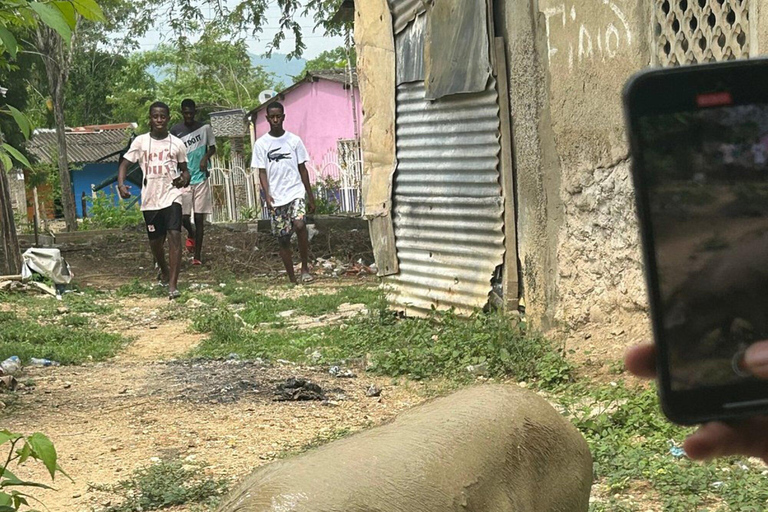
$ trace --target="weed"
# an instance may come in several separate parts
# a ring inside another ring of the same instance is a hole
[[[121,503],[103,509],[103,512],[142,512],[161,509],[180,505],[197,504],[205,506],[213,506],[227,489],[226,479],[215,479],[205,475],[203,463],[189,463],[176,459],[166,460],[135,470],[129,479],[123,480],[112,486],[104,486],[92,485],[94,489],[115,494],[121,498]]]

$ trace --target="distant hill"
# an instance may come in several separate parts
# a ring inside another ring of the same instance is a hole
[[[249,53],[253,66],[261,66],[265,71],[274,73],[276,78],[276,89],[279,90],[286,88],[294,83],[293,76],[299,75],[303,70],[307,61],[304,59],[298,59],[288,60],[285,54],[272,53],[271,59]],[[153,65],[148,68],[147,72],[160,82],[165,79],[166,75],[163,70]],[[282,82],[282,87],[280,87],[280,82]]]
[[[254,66],[260,66],[266,71],[274,73],[278,82],[282,82],[282,87],[277,87],[278,90],[285,88],[294,83],[294,79],[292,77],[300,74],[304,68],[307,61],[301,58],[297,59],[288,60],[285,54],[272,53],[271,58],[249,54],[251,61]]]

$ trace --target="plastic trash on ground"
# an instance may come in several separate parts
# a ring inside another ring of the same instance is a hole
[[[1,362],[0,367],[4,374],[12,374],[17,372],[21,370],[22,366],[20,358],[17,356],[12,356]]]
[[[61,363],[47,359],[41,358],[31,358],[29,364],[30,366],[47,367],[55,366],[59,366]]]

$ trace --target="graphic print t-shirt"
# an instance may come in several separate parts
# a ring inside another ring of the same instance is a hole
[[[305,197],[305,190],[298,168],[299,164],[308,162],[308,153],[302,141],[298,136],[286,131],[281,137],[277,138],[272,136],[268,133],[259,138],[254,145],[251,168],[266,169],[270,194],[274,201],[274,206],[283,206],[297,199]]]
[[[170,206],[175,202],[180,202],[182,190],[173,186],[173,179],[177,172],[178,163],[187,161],[187,156],[183,142],[175,136],[169,134],[165,139],[159,140],[151,138],[150,134],[146,133],[135,138],[124,158],[131,162],[139,162],[144,175],[144,183],[141,193],[141,210],[159,210]]]
[[[202,183],[206,178],[205,174],[200,170],[200,163],[208,148],[216,144],[214,135],[210,125],[197,122],[191,127],[182,122],[171,128],[170,133],[182,140],[185,145],[187,154],[188,168],[191,178],[190,183],[191,185]]]

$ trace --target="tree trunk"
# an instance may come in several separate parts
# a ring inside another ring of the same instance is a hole
[[[0,238],[2,238],[1,250],[3,254],[0,260],[0,273],[11,275],[19,274],[21,271],[21,266],[22,262],[15,224],[13,210],[11,203],[10,189],[5,167],[0,162]]]
[[[72,186],[68,164],[65,125],[63,106],[63,83],[60,82],[57,86],[57,91],[54,97],[54,115],[57,134],[58,156],[58,164],[61,188],[62,188],[62,203],[67,229],[67,231],[77,231],[77,226],[76,209],[74,193]]]
[[[67,231],[77,231],[76,204],[69,171],[67,154],[64,109],[64,91],[68,76],[71,60],[71,52],[59,35],[51,29],[46,27],[38,27],[37,32],[38,49],[42,55],[54,108],[54,116],[57,135],[58,165],[61,189],[61,195]]]

